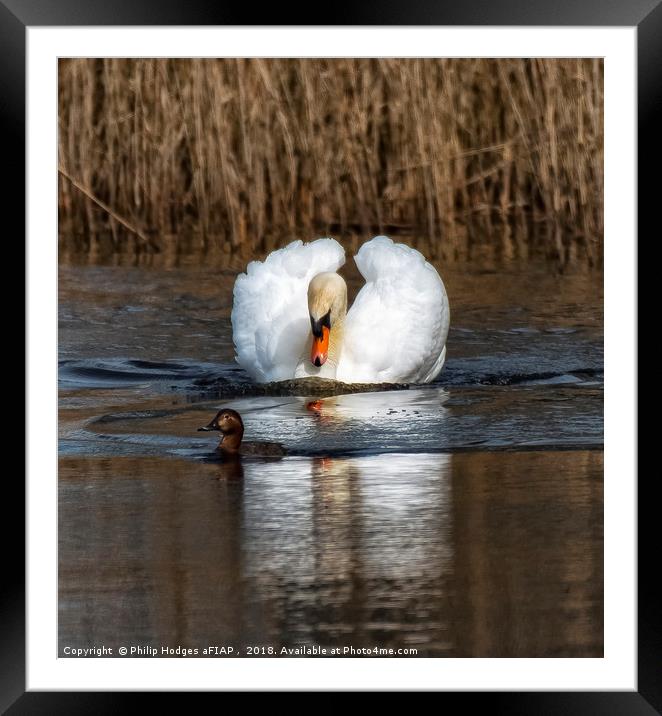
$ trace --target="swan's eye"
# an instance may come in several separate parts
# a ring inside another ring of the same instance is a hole
[[[331,321],[330,316],[331,310],[329,310],[321,319],[315,320],[312,315],[310,316],[312,333],[316,338],[321,338],[323,334],[322,327],[325,326],[330,330],[331,326]]]

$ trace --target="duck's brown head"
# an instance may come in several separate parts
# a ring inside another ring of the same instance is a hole
[[[243,436],[244,428],[242,419],[239,413],[231,409],[227,408],[219,411],[208,425],[198,428],[198,431],[217,431],[221,432],[223,436],[220,445],[221,449],[226,452],[234,452],[238,451]]]

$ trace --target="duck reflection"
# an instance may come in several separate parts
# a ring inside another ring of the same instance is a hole
[[[216,466],[214,473],[214,478],[218,480],[236,481],[243,480],[245,474],[242,459],[239,455],[231,456],[223,456],[221,457],[217,454],[212,454],[201,459],[201,461]]]

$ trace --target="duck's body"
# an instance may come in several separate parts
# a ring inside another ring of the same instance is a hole
[[[447,294],[440,276],[418,251],[384,237],[376,237],[362,246],[354,260],[366,281],[348,312],[346,283],[336,272],[345,261],[343,247],[333,239],[320,239],[307,244],[298,241],[270,254],[264,262],[252,262],[235,283],[232,322],[237,361],[258,383],[306,377],[328,378],[349,383],[425,383],[434,379],[444,364],[450,316]]]
[[[208,425],[198,428],[198,431],[219,431],[222,435],[221,440],[216,449],[216,457],[225,460],[237,460],[246,456],[261,457],[281,457],[287,454],[284,447],[278,443],[256,442],[243,442],[244,427],[241,417],[237,411],[230,409],[224,409],[219,411]]]
[[[265,457],[283,457],[288,453],[280,443],[270,443],[248,442],[242,444],[240,448],[240,455],[244,457],[257,457],[261,458]]]

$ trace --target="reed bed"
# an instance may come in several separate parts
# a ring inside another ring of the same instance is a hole
[[[94,242],[105,241],[111,250],[209,252],[256,255],[295,237],[307,239],[322,235],[368,237],[376,232],[425,238],[433,257],[462,257],[478,245],[493,245],[510,254],[538,249],[557,257],[600,262],[602,253],[603,211],[603,65],[600,59],[61,59],[59,67],[59,244],[69,250],[88,251]]]

